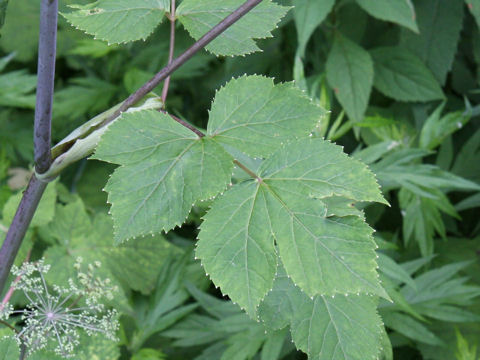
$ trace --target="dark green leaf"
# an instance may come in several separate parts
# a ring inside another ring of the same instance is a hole
[[[417,14],[417,21],[420,32],[419,36],[405,29],[402,33],[400,43],[418,56],[431,70],[442,86],[445,82],[447,74],[451,68],[456,51],[463,19],[463,0],[420,0],[415,2],[415,6]]]
[[[366,110],[373,82],[374,72],[372,60],[368,52],[356,44],[340,34],[336,34],[334,39],[333,46],[328,56],[326,67],[327,78],[330,85],[333,89],[337,98],[349,117],[355,121],[361,121]]]
[[[444,97],[441,87],[431,72],[422,62],[419,58],[403,48],[399,47],[385,47],[373,49],[370,53],[374,61],[375,71],[374,86],[380,91],[386,95],[400,101],[419,101],[423,102],[440,99]]]

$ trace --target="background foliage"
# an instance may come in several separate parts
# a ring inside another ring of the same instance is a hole
[[[375,229],[380,277],[392,302],[381,299],[377,309],[388,331],[383,338],[384,359],[476,359],[480,330],[480,226],[478,220],[480,180],[480,2],[475,0],[390,0],[379,3],[367,0],[294,0],[295,7],[283,19],[271,38],[249,43],[213,44],[174,74],[166,110],[202,128],[206,128],[214,92],[235,76],[259,74],[274,77],[276,83],[292,80],[318,104],[330,110],[316,134],[338,142],[354,157],[366,163],[377,176],[390,208],[380,204],[362,205],[368,223]],[[102,191],[114,166],[94,160],[83,160],[67,169],[58,181],[50,184],[15,263],[20,264],[32,248],[34,259],[43,256],[54,266],[48,279],[52,284],[66,282],[76,257],[104,262],[103,271],[124,290],[113,305],[122,312],[120,344],[86,341],[78,358],[90,359],[93,352],[103,359],[301,359],[305,356],[292,345],[291,338],[302,337],[302,319],[277,319],[276,331],[267,332],[212,286],[192,253],[201,220],[210,202],[197,203],[183,226],[160,236],[140,238],[115,246],[106,193]],[[83,122],[122,100],[165,64],[168,56],[168,25],[158,13],[133,31],[129,40],[147,39],[126,44],[116,35],[124,30],[115,27],[104,34],[87,21],[75,23],[75,13],[87,7],[69,11],[67,5],[89,3],[85,1],[60,0],[61,11],[68,15],[60,18],[53,137],[58,141]],[[9,2],[0,40],[0,197],[1,218],[0,239],[11,221],[32,163],[32,136],[39,2],[19,0]],[[206,21],[195,11],[207,2],[183,0],[178,10],[183,25],[177,25],[177,54],[206,30],[199,25]],[[254,14],[253,24],[260,24],[256,38],[264,38],[284,11],[277,5],[264,3],[271,20]],[[294,284],[280,271],[271,296],[281,298],[281,291]],[[351,318],[376,310],[367,298],[361,311],[352,311]],[[0,353],[10,354],[16,351],[7,341],[1,341]],[[81,29],[111,43],[96,40],[68,24],[67,19]],[[243,57],[215,56],[255,52],[257,45],[263,50]],[[281,322],[292,321],[292,334],[284,330]],[[316,299],[315,306],[328,306],[328,300]],[[310,344],[297,344],[303,351],[313,351]],[[294,300],[302,308],[302,292]],[[25,302],[19,295],[14,301],[21,306]]]

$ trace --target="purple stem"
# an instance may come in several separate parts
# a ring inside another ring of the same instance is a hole
[[[43,173],[51,166],[51,124],[55,68],[58,9],[58,0],[41,0],[38,57],[38,67],[36,101],[34,128],[34,157],[38,173]],[[39,180],[33,175],[24,193],[8,232],[0,250],[0,293],[3,291],[12,265],[20,247],[25,234],[36,210],[47,184]]]
[[[39,43],[38,54],[37,86],[36,99],[34,130],[34,149],[36,169],[37,173],[43,173],[48,170],[51,164],[51,126],[53,95],[54,88],[55,66],[57,30],[58,6],[58,0],[41,0],[40,19]]]
[[[4,288],[12,265],[20,247],[23,239],[40,200],[47,185],[48,184],[39,180],[33,175],[24,193],[11,225],[7,233],[6,237],[0,250],[0,294]]]

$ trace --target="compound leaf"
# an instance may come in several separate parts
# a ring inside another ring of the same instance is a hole
[[[372,16],[386,21],[390,21],[406,27],[414,32],[418,33],[418,27],[416,23],[416,18],[415,9],[411,0],[385,0],[378,2],[374,0],[357,0],[357,3],[367,12]]]
[[[407,50],[400,47],[383,47],[369,51],[374,61],[375,69],[374,86],[384,94],[396,100],[405,101],[420,101],[425,102],[444,98],[443,92],[438,82],[432,73],[418,57]]]
[[[201,138],[172,119],[167,115],[153,110],[124,114],[121,119],[113,123],[103,136],[94,158],[122,165],[115,170],[106,187],[109,194],[108,200],[112,205],[111,210],[115,226],[115,240],[119,242],[134,237],[169,230],[182,223],[195,202],[208,199],[225,189],[231,178],[233,166],[232,158],[214,140],[207,138]]]
[[[259,308],[260,317],[267,327],[275,329],[290,325],[293,340],[298,348],[308,354],[309,359],[322,360],[353,360],[376,359],[380,349],[380,340],[382,332],[382,323],[376,311],[376,299],[365,295],[357,296],[336,295],[332,297],[318,295],[311,299],[292,283],[282,267],[280,267],[272,290],[266,297]]]
[[[209,44],[205,48],[214,54],[228,56],[248,54],[260,50],[253,39],[258,39],[271,37],[271,32],[276,26],[280,19],[285,15],[289,8],[274,3],[270,0],[264,0]],[[244,0],[183,0],[177,10],[177,17],[193,38],[197,40],[244,3]]]
[[[337,98],[347,114],[353,121],[362,121],[368,102],[373,82],[374,74],[373,62],[368,52],[358,45],[340,34],[336,34],[333,45],[327,59],[326,68],[327,79],[331,87],[333,88]]]
[[[372,293],[387,297],[378,280],[375,250],[376,246],[372,237],[372,230],[359,215],[341,217],[329,216],[326,205],[318,198],[336,196],[368,201],[383,201],[374,177],[365,166],[341,153],[340,147],[319,139],[303,139],[286,145],[263,163],[259,170],[258,179],[233,186],[221,197],[214,202],[201,227],[197,255],[216,284],[251,315],[255,314],[256,308],[271,287],[276,267],[274,240],[278,247],[280,256],[288,274],[299,287],[310,296],[356,293]],[[350,202],[336,203],[336,211],[342,212],[342,206],[349,207]]]
[[[93,3],[85,5],[71,5],[74,11],[63,15],[72,25],[99,39],[107,41],[111,44],[128,42],[147,38],[153,31],[161,21],[165,12],[170,6],[170,0],[99,0]]]
[[[211,109],[207,133],[220,144],[233,147],[251,156],[258,157],[264,157],[270,155],[284,143],[291,139],[308,136],[326,113],[323,109],[313,103],[297,88],[291,83],[286,83],[274,85],[273,79],[260,76],[245,76],[231,81],[217,93]]]

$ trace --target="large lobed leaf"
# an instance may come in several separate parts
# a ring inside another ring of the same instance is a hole
[[[277,4],[269,0],[264,0],[241,19],[206,46],[207,50],[217,55],[223,55],[228,56],[248,54],[260,50],[254,40],[264,38],[271,37],[271,30],[275,28],[280,19],[285,15],[289,8]],[[197,40],[244,3],[244,0],[183,0],[177,10],[178,19],[184,26],[193,38]]]
[[[123,114],[121,120],[114,123],[107,131],[98,147],[94,157],[98,159],[123,165],[115,170],[106,187],[109,194],[108,200],[112,205],[111,210],[115,225],[115,238],[117,242],[137,236],[167,231],[182,223],[188,214],[193,204],[199,200],[205,200],[214,196],[225,188],[230,181],[233,165],[231,157],[215,142],[208,138],[201,138],[166,115],[153,110],[135,113]]]
[[[111,44],[127,42],[142,39],[146,39],[153,31],[161,21],[165,12],[170,6],[170,0],[99,0],[93,3],[85,5],[71,5],[74,11],[63,15],[72,25],[99,39],[107,41]]]
[[[384,201],[373,176],[365,166],[342,153],[340,147],[319,139],[309,140],[305,139],[290,143],[280,149],[262,164],[259,171],[260,180],[251,181],[234,186],[214,202],[201,227],[196,255],[201,259],[206,271],[217,285],[252,316],[258,305],[271,288],[276,268],[274,240],[278,246],[280,255],[288,273],[296,284],[310,296],[321,294],[372,293],[385,296],[376,272],[375,248],[370,227],[359,216],[327,217],[327,207],[318,197],[340,196],[363,201]]]
[[[260,76],[243,76],[230,82],[216,94],[210,113],[207,134],[213,138],[220,144],[233,147],[253,157],[266,157],[275,151],[281,144],[296,138],[308,136],[324,115],[325,111],[311,102],[302,92],[291,83],[274,85],[273,79]]]

